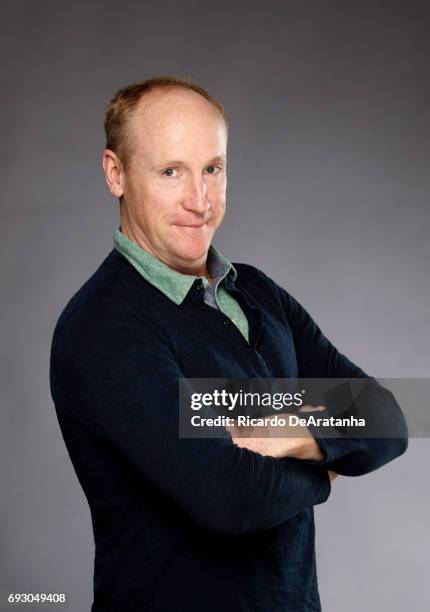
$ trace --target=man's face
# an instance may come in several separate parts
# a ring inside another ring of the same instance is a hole
[[[127,127],[130,140],[129,164],[124,174],[121,222],[139,245],[174,269],[186,273],[195,273],[202,270],[212,238],[224,216],[226,193],[226,159],[227,133],[225,123],[215,108],[200,95],[191,91],[173,90],[168,92],[154,91],[144,97],[138,104]]]

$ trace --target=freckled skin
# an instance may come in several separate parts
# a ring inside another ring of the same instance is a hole
[[[153,91],[140,100],[127,125],[130,144],[129,164],[125,171],[117,156],[109,150],[105,150],[103,163],[109,188],[114,197],[123,197],[121,205],[121,227],[124,234],[136,243],[175,270],[187,274],[208,275],[206,264],[207,252],[214,234],[221,223],[225,212],[227,179],[226,174],[227,130],[223,119],[217,110],[200,95],[192,91],[176,89],[167,91]]]

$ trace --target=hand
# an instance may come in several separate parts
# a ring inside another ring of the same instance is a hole
[[[325,456],[307,427],[302,425],[292,426],[286,425],[281,427],[270,425],[269,421],[270,417],[266,417],[267,424],[263,427],[241,426],[233,425],[226,428],[231,435],[234,443],[241,448],[246,448],[262,455],[271,456],[275,458],[285,458],[290,457],[305,460],[323,460]],[[312,406],[306,405],[299,410],[302,412],[308,412],[325,410],[324,406]],[[255,433],[265,437],[255,437]],[[289,415],[285,415],[287,422]]]
[[[279,431],[277,436],[273,436],[273,427],[269,424],[263,428],[259,427],[256,435],[266,436],[264,437],[251,437],[254,432],[254,427],[239,426],[235,425],[226,427],[232,437],[233,443],[239,447],[247,449],[265,456],[270,456],[274,458],[281,459],[288,456],[292,457],[304,447],[304,438],[289,438],[279,437]]]
[[[331,470],[328,470],[328,475],[331,482],[339,475],[337,473]]]

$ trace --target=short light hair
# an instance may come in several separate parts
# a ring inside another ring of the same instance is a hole
[[[220,114],[227,126],[224,110],[222,105],[204,89],[189,79],[170,76],[157,76],[125,86],[118,90],[107,106],[104,123],[106,138],[106,148],[111,150],[117,154],[125,168],[128,164],[130,151],[130,138],[127,132],[127,124],[131,114],[142,97],[153,90],[164,90],[181,89],[194,91],[199,94],[213,106]]]

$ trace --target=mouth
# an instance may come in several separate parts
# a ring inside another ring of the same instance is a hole
[[[198,224],[176,224],[180,227],[195,228],[200,228],[207,224],[205,223],[200,223]]]

